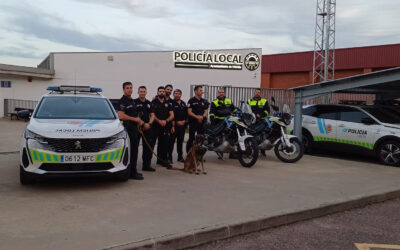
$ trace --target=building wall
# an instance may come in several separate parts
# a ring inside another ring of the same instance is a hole
[[[11,81],[12,85],[11,88],[0,88],[0,117],[4,117],[4,99],[11,99],[32,100],[34,101],[39,99],[45,92],[47,86],[51,85],[51,80],[45,80],[34,78],[33,77],[32,82],[28,82],[27,77],[11,76],[4,76],[0,75],[0,80]]]
[[[303,72],[288,72],[266,73],[262,73],[261,84],[261,88],[268,88],[287,89],[307,85],[312,83],[312,71],[305,71]],[[335,79],[338,79],[362,74],[384,69],[386,68],[373,69],[375,68],[366,68],[364,69],[359,69],[337,70],[335,72]]]
[[[202,85],[206,84],[211,85],[225,85],[255,87],[259,87],[261,79],[261,64],[256,71],[249,71],[243,66],[242,70],[207,69],[189,68],[174,68],[173,54],[170,50],[169,52],[142,52],[120,53],[62,53],[54,54],[54,68],[56,73],[56,77],[55,81],[59,84],[72,84],[76,81],[77,85],[90,85],[102,87],[104,95],[110,98],[118,98],[122,95],[121,88],[122,83],[126,81],[132,81],[135,87],[142,85],[147,86],[149,96],[154,96],[158,86],[162,85],[171,84],[183,91],[183,99],[185,100],[189,98],[190,85]],[[261,57],[261,49],[247,49],[243,50],[225,50],[216,52],[226,53],[241,54],[243,58],[251,52],[257,53]],[[107,56],[113,56],[114,60],[112,62],[107,60]]]
[[[4,116],[3,112],[4,108],[4,98],[13,99],[38,100],[41,96],[47,92],[46,87],[50,85],[87,85],[99,87],[103,88],[103,94],[109,98],[120,98],[122,95],[122,83],[126,81],[131,81],[134,85],[134,97],[137,97],[136,91],[138,86],[145,85],[148,90],[148,98],[151,99],[156,93],[157,87],[161,85],[173,84],[174,88],[180,88],[183,92],[183,99],[186,100],[190,98],[190,85],[227,85],[249,87],[259,87],[261,80],[261,62],[262,54],[261,49],[242,49],[238,50],[206,50],[213,53],[240,54],[243,58],[251,52],[256,53],[260,59],[260,65],[255,71],[250,71],[243,65],[242,70],[212,69],[190,68],[176,68],[173,61],[173,51],[155,52],[80,53],[53,53],[55,76],[53,80],[41,80],[33,78],[32,82],[28,82],[26,77],[13,77],[0,75],[0,80],[8,80],[12,81],[12,88],[8,89],[0,88],[0,117]],[[109,56],[113,57],[112,61],[107,60]]]

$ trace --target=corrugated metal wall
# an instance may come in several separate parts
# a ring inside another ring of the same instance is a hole
[[[38,102],[38,101],[25,100],[9,99],[4,99],[4,114],[5,116],[9,116],[9,113],[14,113],[15,108],[30,109],[34,109],[36,106]]]
[[[400,66],[400,44],[391,44],[389,45],[371,46],[350,48],[338,49],[335,50],[335,70],[359,69],[370,68],[388,68]],[[262,55],[262,73],[291,72],[307,72],[312,71],[313,65],[313,51],[308,51],[306,52],[299,52],[282,54],[266,55]]]
[[[240,101],[246,101],[254,95],[255,88],[238,87],[222,86],[211,86],[205,85],[203,87],[204,93],[203,98],[204,98],[211,102],[218,96],[218,89],[222,88],[225,89],[226,96],[231,99],[235,106],[240,106]],[[326,96],[315,98],[304,103],[304,105],[319,104],[325,103],[326,104],[338,104],[339,102],[344,100],[349,101],[364,101],[368,104],[373,104],[374,98],[375,100],[375,95],[367,94],[356,94],[338,93],[334,93]],[[294,91],[285,89],[261,89],[262,97],[267,99],[271,104],[271,97],[274,97],[278,106],[282,109],[284,104],[289,105],[291,111],[294,112]],[[191,97],[193,96],[193,92],[194,84],[191,87]]]

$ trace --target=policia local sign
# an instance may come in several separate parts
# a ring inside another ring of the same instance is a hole
[[[219,53],[203,51],[173,51],[173,59],[175,67],[186,68],[194,68],[217,69],[242,70],[243,66],[247,69],[251,71],[255,70],[259,67],[260,61],[259,56],[255,53],[249,53],[244,57],[239,54]]]

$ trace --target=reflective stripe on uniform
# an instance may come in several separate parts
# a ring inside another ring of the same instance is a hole
[[[247,103],[251,106],[258,106],[260,108],[265,108],[263,107],[267,104],[267,100],[263,98],[262,98],[259,100],[255,100],[251,98],[252,99],[248,99]],[[267,110],[264,110],[264,112],[266,115],[267,116],[269,114]]]
[[[224,103],[226,106],[230,106],[232,103],[231,99],[227,98],[224,99]],[[218,98],[214,100],[213,101],[213,102],[217,108],[220,104],[220,100]]]

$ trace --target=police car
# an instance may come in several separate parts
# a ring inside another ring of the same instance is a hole
[[[100,93],[102,89],[85,86],[60,86],[58,87],[48,87],[49,93],[42,96],[32,115],[29,123],[21,138],[20,149],[20,184],[32,184],[38,177],[51,176],[84,175],[111,175],[122,181],[128,180],[130,175],[129,154],[130,140],[118,118],[117,114],[109,100]],[[20,111],[22,114],[27,111]]]
[[[318,104],[303,107],[303,119],[302,123],[303,129],[303,142],[305,147],[308,152],[314,148],[322,146],[331,146],[335,150],[344,150],[348,152],[361,153],[367,153],[376,155],[382,163],[389,165],[400,166],[400,117],[399,113],[388,107],[372,105],[362,105],[358,106],[352,105],[330,105]]]

